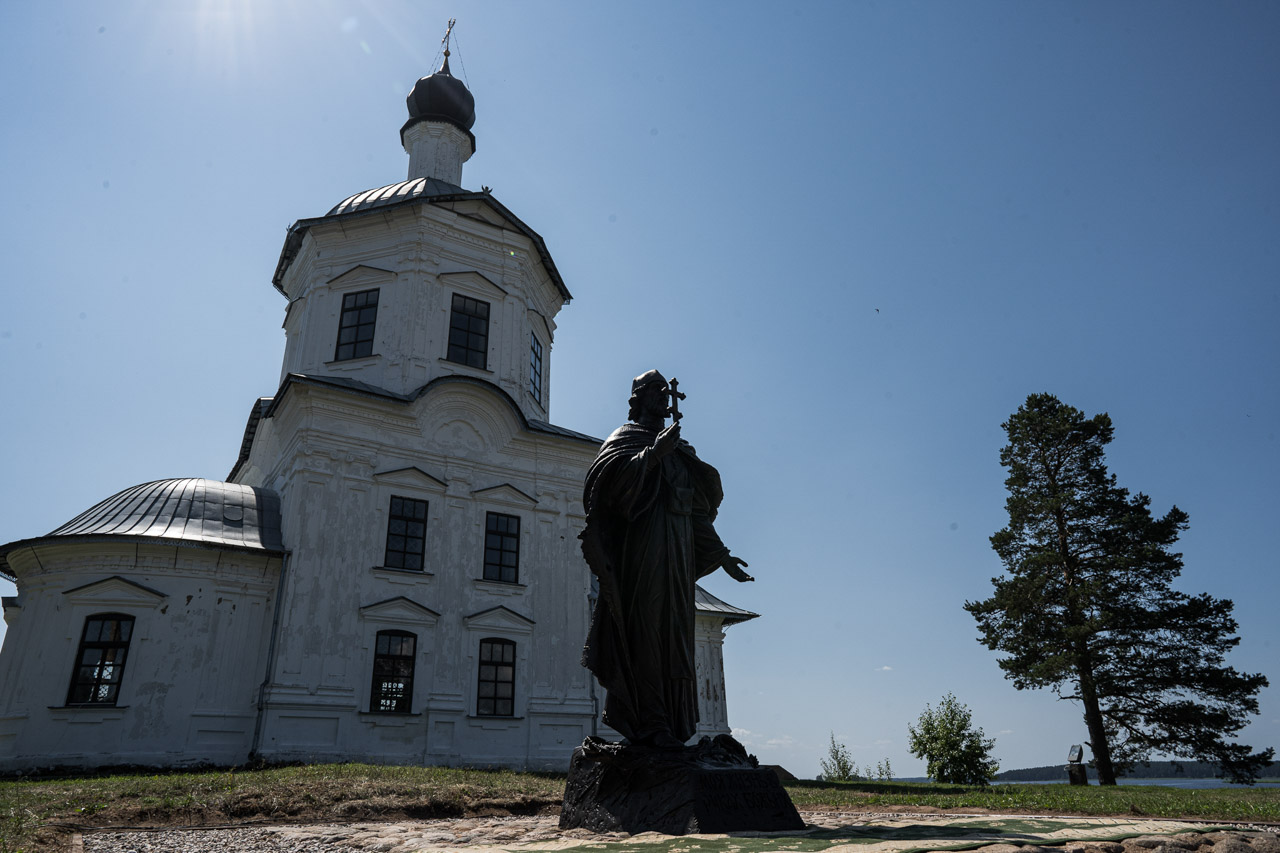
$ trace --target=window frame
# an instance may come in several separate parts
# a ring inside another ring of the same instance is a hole
[[[484,538],[482,577],[485,581],[514,584],[519,584],[520,542],[521,516],[488,510],[486,514]],[[507,565],[504,557],[508,554],[512,554],[512,565]],[[491,537],[498,537],[499,541],[495,546]],[[496,561],[490,562],[491,553],[497,557]],[[514,521],[514,533],[508,528]],[[511,577],[503,577],[509,568]],[[508,529],[500,529],[505,524]]]
[[[418,647],[418,637],[414,632],[398,629],[387,629],[375,633],[374,654],[371,669],[371,680],[369,712],[378,714],[393,713],[412,714],[414,683],[415,679]],[[404,654],[403,645],[399,645],[396,652],[391,653],[391,639],[401,641],[408,640],[411,646],[409,654]],[[385,689],[388,683],[396,681],[401,683],[398,696]],[[395,672],[395,663],[408,661],[408,674]],[[380,663],[388,666],[391,671],[380,673]],[[383,707],[389,696],[394,703],[394,707]],[[388,640],[386,653],[381,650],[383,638]]]
[[[426,572],[426,535],[429,518],[429,500],[392,494],[388,503],[387,530],[382,567],[408,571]],[[417,568],[403,564],[405,559],[414,555],[406,548],[392,549],[393,537],[400,537],[408,547],[410,539],[416,538],[421,546],[417,554],[420,564]],[[405,504],[421,505],[421,516],[408,516],[403,514],[396,515],[395,508],[397,500]],[[415,537],[408,532],[410,525],[421,523],[421,533]],[[404,522],[406,526],[405,532],[398,534],[393,532],[397,521]],[[393,553],[400,555],[401,563],[397,566],[393,561]]]
[[[339,327],[334,352],[334,361],[348,361],[375,355],[373,345],[375,339],[380,287],[358,291],[343,293],[339,316]],[[343,341],[344,332],[349,329],[355,330],[350,341]],[[351,354],[343,355],[343,347],[351,347]],[[372,309],[372,316],[366,320],[363,313]],[[363,302],[359,301],[359,297],[367,297]]]
[[[459,292],[452,292],[451,297],[448,333],[446,340],[446,360],[477,369],[488,370],[489,329],[493,306],[488,302]],[[483,317],[470,311],[471,305],[483,307]],[[467,322],[459,325],[459,318],[465,318]],[[456,342],[459,336],[466,338],[464,342]],[[476,337],[482,338],[476,347]],[[475,363],[473,356],[478,357],[479,364]],[[482,323],[483,331],[478,329]]]
[[[517,647],[516,641],[500,637],[484,637],[479,640],[476,698],[476,717],[515,718]],[[498,660],[492,660],[493,649],[502,649]],[[492,685],[492,696],[485,696],[486,685]],[[507,696],[500,696],[502,685],[507,686]],[[486,667],[492,668],[493,672],[486,678]],[[510,670],[505,679],[502,672],[504,668]],[[501,712],[503,702],[507,703],[506,712]],[[490,651],[490,659],[486,661],[486,651]],[[486,702],[493,703],[486,707]]]
[[[116,612],[91,613],[85,617],[73,666],[65,704],[69,707],[117,707],[129,650],[137,618],[129,614]],[[121,639],[101,640],[102,627],[99,627],[94,640],[88,640],[90,624],[95,621],[104,623],[114,621],[121,626],[128,625],[127,631],[116,631],[128,635]],[[118,660],[105,661],[105,655],[100,655],[95,663],[85,663],[85,652],[96,649],[101,652],[120,651]],[[88,698],[77,700],[77,688],[88,687]],[[108,676],[104,679],[101,674],[104,663],[112,667]],[[82,679],[87,668],[93,671],[89,679]],[[103,698],[91,698],[96,694]]]
[[[544,347],[536,333],[531,331],[530,336],[531,343],[530,348],[530,369],[529,392],[541,406],[543,401],[543,393]]]

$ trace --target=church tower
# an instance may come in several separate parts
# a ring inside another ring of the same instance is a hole
[[[448,48],[441,69],[414,84],[400,138],[409,159],[407,180],[350,196],[323,215],[290,226],[272,281],[285,299],[286,352],[276,393],[254,401],[228,482],[186,477],[145,483],[111,496],[46,535],[0,545],[0,574],[14,581],[19,593],[2,601],[7,628],[0,666],[0,770],[55,766],[237,764],[254,757],[272,761],[359,761],[564,769],[574,746],[591,734],[610,735],[598,721],[603,696],[580,660],[593,582],[579,547],[583,480],[601,440],[550,423],[550,368],[556,316],[571,297],[541,237],[488,192],[463,189],[462,167],[475,151],[473,95],[450,71]],[[755,617],[697,589],[699,734],[727,732],[721,652],[725,626]]]
[[[360,754],[374,760],[560,767],[574,744],[593,731],[595,691],[574,650],[586,633],[589,574],[578,549],[582,476],[600,442],[550,423],[549,369],[557,313],[571,298],[541,237],[489,193],[460,187],[463,165],[475,151],[473,96],[450,72],[447,49],[442,67],[413,86],[400,138],[409,160],[407,180],[347,197],[323,216],[291,226],[272,282],[288,300],[284,325],[287,341],[279,391],[254,405],[232,481],[269,489],[280,495],[284,544],[289,553],[255,753],[267,759],[326,759]]]

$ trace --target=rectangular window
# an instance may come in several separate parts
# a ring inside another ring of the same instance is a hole
[[[371,355],[372,351],[379,292],[375,289],[354,293],[344,294],[343,299],[339,331],[334,360],[347,360]]]
[[[116,705],[135,618],[124,614],[109,613],[89,616],[86,620],[78,650],[67,699],[67,705],[80,705],[93,704]]]
[[[424,566],[425,533],[428,502],[420,500],[391,496],[384,563],[385,567],[418,570],[422,570]]]
[[[370,707],[370,712],[391,712],[410,713],[411,706],[415,661],[416,635],[402,631],[383,631],[377,633]]]
[[[480,641],[480,657],[477,710],[477,716],[514,716],[514,679],[515,643],[506,639],[487,638]]]
[[[512,583],[516,583],[518,579],[520,517],[488,512],[486,522],[484,579]]]
[[[490,307],[488,303],[463,296],[459,294],[453,294],[447,360],[478,368],[485,369],[487,365],[488,329]]]
[[[529,391],[540,404],[542,401],[542,380],[543,358],[543,348],[536,335],[531,333],[531,351]]]

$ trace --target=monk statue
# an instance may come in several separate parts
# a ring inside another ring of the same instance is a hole
[[[680,438],[678,399],[684,397],[657,370],[651,370],[633,380],[628,423],[615,430],[602,445],[588,473],[585,486],[586,527],[580,536],[585,559],[599,581],[599,593],[582,659],[607,692],[603,721],[624,736],[627,742],[665,750],[679,750],[695,735],[698,718],[695,667],[695,581],[721,568],[740,583],[754,580],[743,569],[748,565],[723,545],[713,525],[723,495],[719,473]]]

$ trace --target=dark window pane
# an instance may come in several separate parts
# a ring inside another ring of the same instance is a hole
[[[342,309],[339,325],[339,332],[335,349],[335,361],[371,355],[376,319],[378,290],[343,295]]]
[[[115,704],[125,665],[134,619],[130,616],[107,614],[86,618],[67,696],[67,704]]]
[[[373,666],[370,711],[377,712],[410,712],[415,661],[416,635],[401,631],[386,631],[377,633]]]
[[[477,714],[483,716],[509,716],[513,715],[515,644],[511,641],[491,638],[480,641],[480,664],[478,672],[477,703]],[[502,660],[509,662],[501,665],[494,665]]]
[[[423,566],[422,556],[425,552],[427,502],[406,497],[392,496],[390,504],[386,545],[383,566],[421,570]]]
[[[447,357],[448,360],[484,369],[487,362],[487,349],[489,304],[455,294],[452,298]]]
[[[541,403],[542,395],[543,350],[541,343],[536,336],[531,334],[530,359],[530,377],[529,392]]]

